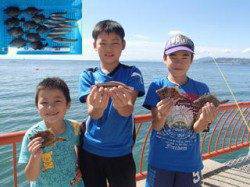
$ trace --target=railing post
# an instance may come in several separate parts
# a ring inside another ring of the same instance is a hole
[[[14,187],[17,187],[18,182],[17,175],[17,157],[16,159],[17,152],[16,147],[16,143],[13,143],[13,147],[12,145],[13,151],[12,150],[13,154],[13,173],[14,183]]]

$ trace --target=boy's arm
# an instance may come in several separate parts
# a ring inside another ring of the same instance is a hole
[[[42,154],[41,145],[42,138],[40,137],[34,139],[29,143],[28,148],[31,154],[28,162],[25,168],[25,173],[27,180],[31,181],[35,181],[40,174],[40,166],[41,158]]]
[[[134,104],[138,95],[138,91],[133,90],[133,89],[122,86],[117,87],[119,88],[114,88],[110,89],[110,94],[113,101],[113,105],[114,107],[120,115],[126,117],[130,116],[133,112],[134,108]]]
[[[197,120],[194,124],[193,129],[195,132],[199,133],[205,130],[206,128],[207,130],[208,125],[212,123],[214,120],[218,112],[217,107],[216,107],[211,103],[206,103],[205,106],[202,107],[201,112],[198,119]]]

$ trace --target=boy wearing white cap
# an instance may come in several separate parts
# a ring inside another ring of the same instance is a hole
[[[167,186],[201,186],[201,176],[200,172],[203,167],[200,151],[200,140],[199,133],[206,129],[211,122],[215,119],[217,112],[217,108],[211,103],[206,103],[200,111],[196,111],[192,108],[191,103],[202,95],[209,93],[209,89],[207,85],[201,82],[195,81],[187,76],[187,72],[193,60],[194,52],[194,45],[193,41],[184,35],[179,34],[170,38],[165,47],[163,59],[168,71],[168,75],[152,82],[149,87],[143,106],[151,111],[153,119],[152,122],[153,128],[150,140],[150,145],[148,163],[148,173],[146,186],[152,186],[156,187]],[[168,98],[162,99],[155,91],[164,87],[170,88],[175,87],[181,95],[180,99]]]

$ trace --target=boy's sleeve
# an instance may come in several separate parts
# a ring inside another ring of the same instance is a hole
[[[157,86],[154,82],[150,84],[148,91],[146,95],[146,97],[143,104],[143,107],[147,109],[151,110],[152,107],[155,107],[160,100],[159,96],[157,95],[156,91],[158,88]]]
[[[138,97],[142,97],[145,93],[145,89],[142,75],[139,69],[135,67],[132,68],[132,73],[131,71],[130,76],[128,80],[129,80],[127,84],[129,85],[127,86],[130,86],[134,88],[134,90],[138,91]]]
[[[30,156],[30,152],[28,150],[28,145],[30,141],[29,138],[30,136],[29,129],[25,134],[23,138],[20,152],[18,163],[20,164],[24,163],[28,163]]]
[[[86,71],[82,72],[79,78],[79,85],[78,89],[79,97],[80,102],[82,103],[86,102],[86,99],[89,93],[90,93],[91,87],[94,84],[92,79],[91,78],[90,72]]]

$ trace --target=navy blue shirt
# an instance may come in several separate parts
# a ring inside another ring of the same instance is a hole
[[[132,114],[128,117],[121,116],[113,106],[112,99],[110,99],[108,105],[103,114],[102,118],[95,120],[89,116],[86,123],[87,126],[85,135],[83,137],[83,149],[89,152],[100,156],[111,157],[115,157],[122,156],[128,154],[132,152],[133,138],[132,140],[133,128],[133,121]],[[118,81],[123,83],[129,86],[134,88],[135,91],[138,91],[138,97],[143,96],[145,93],[143,79],[141,73],[139,69],[133,66],[127,66],[120,63],[110,74],[106,74],[99,68],[89,69],[85,71],[80,75],[79,86],[79,99],[82,103],[86,102],[86,98],[90,92],[92,85],[105,82],[112,81]]]
[[[166,170],[170,171],[191,172],[200,171],[203,167],[200,151],[200,139],[199,134],[194,132],[192,128],[195,116],[193,111],[188,107],[188,103],[182,103],[180,100],[173,108],[170,115],[168,116],[164,126],[160,131],[153,130],[150,138],[149,161],[148,159],[149,164],[157,168]],[[188,78],[188,81],[184,84],[178,86],[179,91],[184,95],[191,101],[195,100],[200,96],[210,92],[206,84],[196,81],[192,79]],[[176,87],[177,85],[171,82],[166,78],[162,78],[151,83],[144,102],[143,106],[148,109],[155,107],[160,100],[159,96],[157,95],[156,90],[165,87]]]

